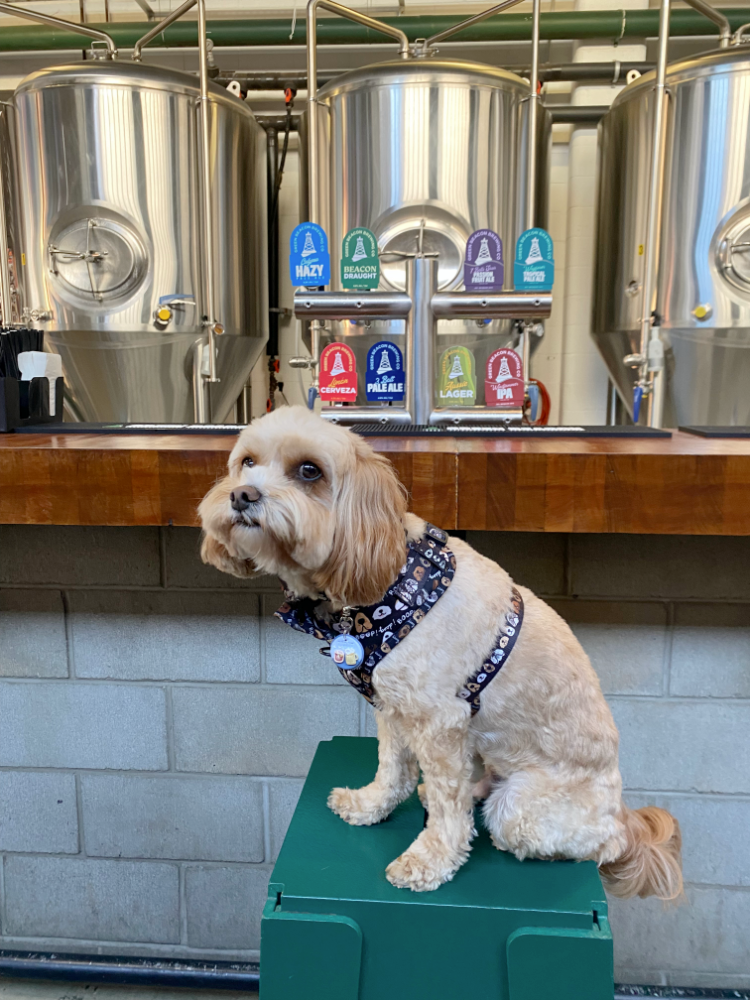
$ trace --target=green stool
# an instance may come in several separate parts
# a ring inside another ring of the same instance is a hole
[[[424,813],[416,794],[395,810],[388,820],[374,827],[350,827],[326,808],[326,799],[332,786],[359,787],[371,781],[377,767],[377,740],[341,737],[320,744],[272,876],[261,928],[261,1000],[554,1000],[613,1000],[613,957],[605,896],[595,863],[521,861],[493,847],[486,831],[480,828],[469,860],[449,883],[430,893],[417,893],[392,887],[383,873],[388,863],[404,851],[423,828]]]

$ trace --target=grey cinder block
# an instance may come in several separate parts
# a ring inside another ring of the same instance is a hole
[[[511,575],[515,582],[527,587],[536,593],[548,595],[561,595],[565,593],[565,558],[566,538],[564,534],[533,532],[468,531],[466,537],[468,543],[482,554],[496,562]]]
[[[25,937],[53,937],[111,941],[144,941],[156,943],[177,943],[179,939],[179,889],[178,866],[160,863],[16,856],[5,857],[6,934]]]
[[[358,735],[358,694],[350,688],[300,688],[215,687],[199,688],[186,686],[174,689],[173,702],[176,766],[178,770],[240,774],[301,776],[306,773],[318,743],[335,735]]]
[[[572,600],[556,600],[549,603],[568,623],[589,657],[599,677],[605,694],[661,694],[664,684],[665,653],[667,640],[667,613],[664,604],[655,603]]]
[[[573,594],[583,596],[690,598],[737,601],[750,600],[750,537],[589,534],[571,535],[571,578]]]
[[[750,698],[750,605],[724,604],[695,604],[677,605],[671,659],[671,694],[693,697],[708,697]]]
[[[700,988],[717,989],[746,990],[750,989],[750,972],[744,973],[733,973],[711,972],[707,973],[695,972],[684,973],[681,969],[665,974],[666,985],[675,986],[689,985]]]
[[[651,804],[665,809],[678,819],[682,833],[682,855],[684,876],[687,882],[732,886],[750,887],[750,838],[747,833],[750,828],[750,800],[720,796],[635,793],[625,793],[625,800],[630,807],[637,808]]]
[[[217,861],[260,862],[264,860],[263,829],[263,798],[261,782],[240,778],[102,776],[84,775],[81,780],[86,854],[110,857],[174,859]]]
[[[613,931],[615,962],[615,980],[619,982],[619,968],[627,968],[632,976],[643,970],[660,969],[683,985],[692,985],[693,974],[722,973],[726,980],[733,975],[746,975],[750,966],[750,893],[740,889],[687,886],[687,904],[670,907],[655,899],[610,900],[610,919]]]
[[[370,737],[377,737],[377,711],[374,707],[367,705],[365,717],[365,730],[364,735]]]
[[[64,773],[20,772],[0,772],[0,851],[78,854],[78,828],[75,780],[73,775]]]
[[[27,584],[74,586],[120,585],[127,586],[160,586],[160,563],[158,527],[111,527],[36,525],[0,525],[0,585]]]
[[[620,763],[625,788],[730,793],[750,793],[750,742],[747,737],[750,727],[750,702],[665,701],[658,699],[611,699],[611,707],[620,732]]]
[[[5,682],[0,683],[0,766],[21,767],[56,767],[137,770],[161,770],[167,767],[165,692],[159,688],[117,684],[89,684],[68,682]]]
[[[260,919],[267,895],[267,888],[271,870],[265,867],[248,867],[241,868],[211,868],[191,867],[186,870],[187,925],[189,946],[196,948],[250,950],[260,948]]]
[[[264,612],[263,623],[265,637],[266,678],[269,683],[288,684],[346,684],[330,657],[321,655],[320,650],[327,644],[308,635],[298,632],[275,617],[274,613],[283,602],[277,595],[263,595]]]
[[[91,678],[201,680],[254,682],[260,678],[259,609],[257,595],[175,592],[94,591],[72,591],[69,596],[72,657],[76,676]]]
[[[61,594],[57,591],[11,590],[0,590],[0,676],[13,677],[66,677],[68,673],[67,650],[63,602]]]
[[[269,780],[270,826],[271,856],[269,860],[276,861],[299,798],[303,785],[302,780],[285,779],[285,780]]]
[[[281,594],[281,586],[277,577],[262,574],[248,578],[238,578],[220,571],[202,562],[200,552],[202,533],[200,528],[182,527],[163,528],[165,541],[166,561],[166,584],[168,588],[195,588],[261,591],[271,591]]]

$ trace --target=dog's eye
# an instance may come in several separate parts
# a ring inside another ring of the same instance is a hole
[[[243,459],[242,465],[245,467],[251,467],[255,464],[253,458],[252,458],[248,456]]]
[[[300,478],[305,481],[310,482],[317,480],[322,477],[322,473],[318,466],[311,462],[303,462],[300,466],[298,472]]]

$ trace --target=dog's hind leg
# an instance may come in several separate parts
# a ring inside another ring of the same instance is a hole
[[[424,777],[429,808],[427,825],[410,847],[385,870],[388,878],[394,886],[420,891],[433,890],[451,878],[468,857],[472,838],[475,834],[472,804],[472,758],[468,750],[466,720],[442,719],[439,713],[430,720],[428,729],[410,729],[410,739],[417,753]]]
[[[561,774],[540,768],[516,772],[496,783],[483,807],[484,821],[495,847],[514,853],[520,860],[529,857],[546,858],[595,859],[599,863],[615,856],[622,837],[622,826],[617,817],[619,806],[619,772],[580,775],[576,773]]]
[[[329,808],[351,825],[373,825],[385,819],[396,806],[411,795],[418,782],[418,767],[415,755],[407,746],[397,723],[383,711],[377,711],[379,767],[373,782],[359,789],[333,788],[328,799]]]

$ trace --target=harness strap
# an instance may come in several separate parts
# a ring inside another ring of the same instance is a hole
[[[479,669],[469,677],[458,696],[470,702],[472,717],[480,710],[480,694],[502,668],[510,655],[518,638],[523,620],[524,610],[524,602],[518,590],[513,586],[511,593],[511,609],[506,613],[504,622],[499,631],[492,650]]]

